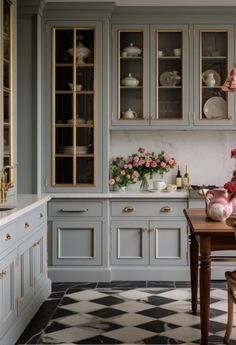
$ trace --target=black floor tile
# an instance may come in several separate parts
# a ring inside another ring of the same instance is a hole
[[[155,344],[159,345],[170,344],[181,344],[185,343],[178,340],[173,339],[162,336],[157,335],[143,340],[143,343],[148,344]]]
[[[154,332],[159,333],[166,331],[168,329],[172,329],[180,327],[178,325],[174,325],[160,320],[156,320],[154,321],[148,322],[141,325],[138,325],[138,328],[142,328],[142,329]]]
[[[156,295],[158,296],[153,296],[147,297],[147,303],[158,306],[169,303],[176,301],[173,299],[171,299],[163,297]]]
[[[18,340],[15,345],[18,345],[27,344],[28,341],[30,341],[30,344],[37,344],[37,342],[41,335],[41,331],[37,328],[36,328],[31,325],[29,325],[22,334]]]
[[[108,306],[119,304],[124,302],[124,300],[120,298],[112,296],[108,296],[106,297],[98,298],[91,301],[94,303],[96,303]]]
[[[54,321],[52,321],[47,327],[45,330],[45,333],[55,332],[60,330],[68,328],[68,326],[66,326],[60,323],[58,323]]]
[[[118,315],[124,314],[125,312],[115,309],[111,308],[104,308],[90,313],[89,314],[97,316],[103,318],[111,318]]]
[[[121,344],[123,343],[119,341],[102,335],[99,335],[99,336],[83,340],[79,342],[75,342],[74,344],[106,344]]]
[[[175,312],[170,310],[164,309],[158,307],[154,308],[153,308],[146,310],[141,311],[136,314],[141,314],[147,316],[155,318],[160,318],[175,314],[177,313]]]
[[[189,281],[176,281],[175,283],[175,287],[178,288],[190,288],[191,286],[191,282]]]
[[[72,311],[60,308],[57,308],[57,309],[53,315],[52,318],[55,319],[60,318],[58,317],[63,317],[75,314],[77,314],[77,313]]]
[[[140,288],[145,288],[146,286],[146,281],[127,281],[129,282],[123,281],[114,281],[112,282],[99,282],[97,288],[109,288],[118,289],[122,290]]]
[[[175,288],[175,282],[171,281],[167,282],[159,281],[148,281],[147,283],[147,287],[150,288],[154,287],[165,288],[165,287],[168,288]]]

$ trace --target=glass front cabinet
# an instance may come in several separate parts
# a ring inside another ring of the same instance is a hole
[[[1,45],[0,52],[0,104],[1,128],[1,158],[0,167],[7,166],[13,166],[13,3],[8,0],[0,0],[0,23],[2,23],[0,30],[0,41]],[[13,186],[14,181],[13,177],[14,173],[13,169],[6,168],[7,180]]]
[[[80,26],[64,27],[52,27],[52,83],[51,87],[52,91],[51,109],[52,117],[51,130],[52,145],[51,182],[52,187],[83,187],[96,189],[97,183],[97,172],[98,168],[97,163],[98,150],[97,143],[97,118],[99,110],[97,103],[98,96],[97,87],[98,74],[97,61],[98,57],[97,38],[97,31],[95,26]]]
[[[134,27],[113,25],[113,38],[113,97],[112,126],[131,126],[136,127],[140,125],[147,127],[164,128],[187,128],[201,126],[215,126],[219,125],[230,126],[234,123],[234,102],[233,95],[229,95],[220,89],[223,84],[232,66],[234,54],[233,25],[206,25],[155,25]]]
[[[234,62],[234,27],[229,25],[206,26],[200,25],[196,25],[194,28],[194,47],[195,55],[194,78],[194,124],[203,126],[219,125],[234,125],[234,98],[233,94],[227,93],[221,90],[223,84],[229,74]]]

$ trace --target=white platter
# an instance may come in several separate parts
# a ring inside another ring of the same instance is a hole
[[[205,116],[209,119],[216,118],[221,118],[226,116],[227,114],[227,104],[225,100],[222,97],[216,96],[209,98],[205,103],[203,107],[203,111]]]
[[[204,83],[205,84],[206,84],[204,80],[206,80],[209,74],[209,73],[213,73],[214,78],[216,82],[215,85],[216,86],[220,86],[221,84],[221,78],[218,72],[214,70],[213,70],[209,69],[211,70],[207,70],[202,73],[202,79]]]
[[[160,76],[160,82],[161,86],[172,86],[176,85],[175,80],[174,80],[172,72],[163,72]]]

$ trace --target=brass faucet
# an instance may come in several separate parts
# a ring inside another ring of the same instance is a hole
[[[13,169],[16,165],[11,166],[9,165],[5,165],[7,166],[3,166],[3,167],[0,174],[1,178],[0,188],[1,198],[1,203],[5,203],[7,200],[7,193],[9,189],[9,188],[13,187],[13,186],[12,182],[7,182],[7,174],[6,170],[9,169]]]

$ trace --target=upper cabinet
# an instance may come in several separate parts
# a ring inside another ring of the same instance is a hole
[[[14,90],[13,85],[13,3],[8,0],[0,0],[0,23],[2,23],[0,30],[0,41],[1,45],[0,52],[0,100],[0,107],[1,123],[0,127],[1,133],[1,158],[0,167],[7,166],[13,166],[13,94]],[[13,169],[6,168],[7,180],[13,187],[14,179],[14,173]]]
[[[221,90],[223,84],[234,62],[233,60],[234,52],[234,26],[219,25],[215,26],[197,25],[194,28],[194,50],[195,54],[194,79],[194,88],[195,92],[194,103],[194,125],[209,126],[214,125],[218,126],[225,125],[234,125],[234,96]]]
[[[98,179],[101,178],[101,165],[98,161],[101,137],[101,123],[98,125],[98,116],[101,112],[97,101],[101,98],[101,85],[97,87],[101,80],[98,61],[102,53],[98,53],[99,47],[99,29],[94,25],[77,25],[73,26],[63,25],[52,26],[48,39],[48,43],[51,43],[52,49],[49,53],[52,62],[51,66],[51,99],[47,99],[50,106],[51,122],[48,127],[51,128],[51,135],[49,135],[52,144],[51,155],[51,176],[50,187],[62,187],[66,188],[70,187],[86,189],[97,190],[98,186]]]
[[[111,128],[137,128],[141,127],[146,128],[195,128],[205,126],[230,128],[234,123],[234,97],[222,91],[221,88],[233,63],[234,55],[234,25],[228,25],[164,25],[144,25],[136,26],[114,25],[112,29],[113,47],[112,55],[113,71],[112,75],[113,95]]]

